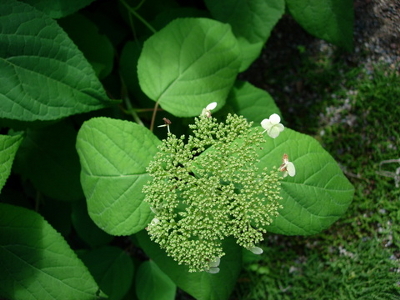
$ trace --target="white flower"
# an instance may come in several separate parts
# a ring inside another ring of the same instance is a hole
[[[265,119],[261,121],[261,125],[264,130],[263,133],[266,132],[270,137],[275,138],[284,130],[284,126],[280,123],[280,116],[276,114],[272,114],[269,119]]]
[[[288,175],[292,177],[295,176],[296,172],[294,164],[291,162],[290,162],[287,154],[284,154],[282,160],[283,162],[279,169],[280,171],[284,172],[283,177],[285,177]]]
[[[211,110],[215,109],[217,106],[217,102],[213,102],[209,104],[202,110],[201,116],[205,116],[209,118],[211,117]]]
[[[257,247],[251,247],[246,249],[248,249],[248,250],[257,255],[259,255],[263,253],[263,250],[261,248]]]
[[[159,219],[155,217],[156,218],[153,218],[150,224],[151,226],[155,226],[160,223],[160,220]]]

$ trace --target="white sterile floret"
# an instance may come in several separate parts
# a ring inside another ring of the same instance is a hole
[[[218,267],[220,263],[220,259],[221,258],[218,257],[214,258],[211,262],[210,260],[209,267],[210,267],[207,271],[208,273],[215,274],[219,272],[221,270]]]
[[[209,104],[202,110],[201,116],[205,116],[209,118],[211,117],[211,110],[215,109],[217,106],[217,102],[213,102]]]
[[[284,130],[284,126],[280,123],[280,116],[276,114],[272,114],[269,119],[265,119],[261,121],[261,125],[264,130],[263,133],[266,132],[270,137],[275,138]]]
[[[150,224],[150,225],[154,226],[160,223],[160,220],[159,219],[155,217],[156,218],[153,218]]]
[[[283,175],[283,177],[286,177],[288,175],[292,177],[295,176],[296,172],[294,164],[291,162],[290,162],[287,154],[284,154],[282,160],[283,162],[279,169],[280,171],[284,172]]]
[[[248,250],[257,255],[259,255],[263,253],[263,250],[261,248],[257,247],[251,247],[246,249],[248,249]]]

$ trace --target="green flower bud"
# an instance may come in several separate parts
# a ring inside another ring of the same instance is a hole
[[[153,179],[144,187],[145,199],[150,205],[155,216],[147,228],[151,239],[156,242],[179,264],[189,265],[189,272],[206,271],[213,273],[218,273],[219,259],[223,257],[222,240],[232,235],[240,246],[249,249],[259,249],[255,245],[262,241],[266,226],[270,224],[281,206],[279,169],[275,168],[270,171],[257,169],[259,158],[256,150],[265,140],[263,133],[241,116],[228,115],[225,123],[220,123],[206,113],[195,119],[195,123],[189,126],[194,134],[189,136],[185,144],[185,136],[179,138],[170,133],[162,143],[160,149],[147,169]]]

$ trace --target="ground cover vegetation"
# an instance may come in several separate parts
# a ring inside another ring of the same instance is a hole
[[[295,129],[315,136],[335,158],[355,187],[354,201],[343,217],[330,228],[321,234],[310,237],[285,237],[272,235],[265,241],[264,252],[271,251],[264,261],[250,258],[246,269],[241,275],[241,281],[236,289],[236,299],[397,299],[399,295],[399,193],[399,126],[400,77],[397,68],[384,63],[375,63],[372,68],[361,63],[355,66],[347,61],[347,54],[337,49],[332,55],[322,51],[318,55],[300,49],[295,73],[283,68],[280,72],[273,71],[275,78],[269,84],[276,92],[274,99],[281,99],[278,105],[301,113],[288,115],[288,121]],[[300,73],[303,80],[303,89],[287,93],[281,92],[289,85],[296,86]],[[288,100],[294,95],[309,101],[305,110],[303,102]],[[282,80],[276,80],[277,76],[282,76]]]
[[[348,178],[359,174],[340,166],[344,163],[334,155],[333,145],[343,147],[335,150],[350,156],[344,135],[355,127],[346,116],[346,127],[337,122],[310,124],[306,135],[289,127],[294,108],[277,105],[271,95],[246,81],[237,79],[259,56],[277,21],[285,14],[289,14],[310,33],[348,51],[352,49],[352,5],[347,1],[312,1],[306,6],[299,0],[252,1],[227,0],[223,1],[25,1],[5,0],[0,5],[1,134],[0,257],[0,296],[9,299],[171,299],[190,296],[196,299],[228,299],[240,279],[243,265],[249,271],[268,273],[269,267],[260,262],[254,263],[255,257],[262,260],[276,254],[280,246],[266,247],[262,240],[270,241],[275,233],[278,237],[315,235],[322,232],[333,248],[337,247],[346,258],[351,256],[353,248],[343,248],[327,229],[344,215],[351,203],[355,190]],[[325,253],[322,248],[310,256],[309,266]],[[314,129],[325,130],[324,140],[310,136]],[[376,83],[371,81],[361,90],[367,94]],[[375,87],[377,102],[384,96]],[[391,175],[390,169],[380,171],[380,176]],[[392,216],[390,208],[379,213]],[[272,271],[269,281],[280,272]],[[388,232],[390,226],[386,224],[381,231]],[[340,104],[342,94],[335,97]]]

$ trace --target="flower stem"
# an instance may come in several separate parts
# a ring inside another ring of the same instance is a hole
[[[137,13],[135,9],[131,8],[124,0],[120,0],[123,5],[127,8],[129,12],[133,15],[145,25],[148,29],[154,33],[156,33],[157,32],[154,27],[153,27],[143,18]]]

